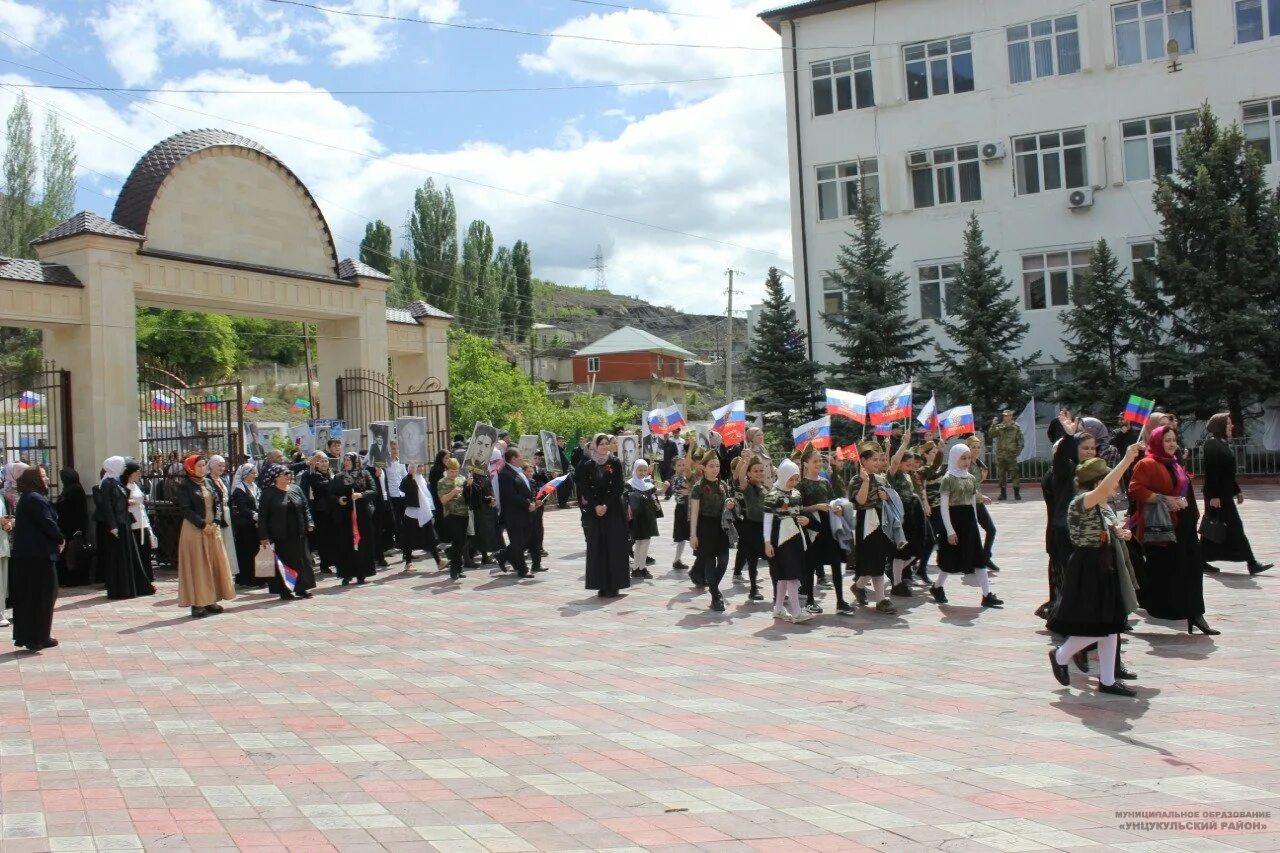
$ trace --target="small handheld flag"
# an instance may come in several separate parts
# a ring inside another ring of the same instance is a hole
[[[362,538],[359,530],[357,513],[353,502],[351,509],[351,522],[353,534],[353,550],[358,550]]]
[[[873,390],[867,396],[867,414],[873,426],[898,420],[904,420],[910,417],[912,402],[912,387],[910,383]]]
[[[865,425],[867,414],[867,399],[864,395],[827,388],[826,393],[826,411],[830,415],[843,417]]]
[[[245,405],[246,410],[251,411],[256,411],[262,407],[265,402],[261,397],[251,396]]]
[[[726,447],[735,445],[745,441],[746,433],[746,409],[744,400],[737,400],[713,411],[714,422],[710,430],[720,434]]]
[[[276,567],[284,584],[291,593],[295,591],[299,575],[297,571],[287,566],[277,554],[275,557]]]
[[[159,411],[168,411],[172,409],[174,401],[171,397],[159,392],[155,392],[150,404],[152,410]]]
[[[222,400],[216,396],[208,394],[200,404],[202,409],[211,410],[216,410],[222,402]]]
[[[299,398],[294,401],[290,408],[292,412],[299,412],[310,410],[311,406],[310,401]]]
[[[843,462],[847,461],[855,463],[860,463],[860,455],[856,443],[836,449],[834,456],[837,462]]]
[[[1145,425],[1154,409],[1155,401],[1135,395],[1131,395],[1126,406],[1123,416],[1124,421]]]
[[[931,395],[930,399],[922,408],[917,417],[918,423],[928,432],[933,432],[939,430],[939,424],[938,411],[936,401],[936,395]]]
[[[567,473],[553,479],[542,486],[538,491],[534,500],[540,500],[548,496],[553,493],[569,478],[569,474]]]
[[[793,438],[795,447],[799,448],[808,445],[820,449],[829,449],[831,445],[831,418],[827,415],[793,429]]]
[[[971,406],[966,405],[952,408],[943,413],[939,419],[941,423],[941,435],[944,440],[957,436],[967,435],[975,432],[973,411]]]
[[[21,410],[29,410],[43,403],[43,396],[33,391],[25,391],[18,397],[18,408]]]

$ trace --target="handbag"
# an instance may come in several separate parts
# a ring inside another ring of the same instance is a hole
[[[1164,501],[1160,500],[1154,503],[1145,504],[1143,508],[1144,518],[1144,529],[1141,541],[1143,545],[1165,545],[1175,543],[1177,539],[1170,512]]]
[[[1225,545],[1227,538],[1227,525],[1218,510],[1210,509],[1201,521],[1200,534],[1204,540],[1217,545]]]

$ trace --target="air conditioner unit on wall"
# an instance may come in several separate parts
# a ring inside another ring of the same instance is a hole
[[[1070,191],[1067,198],[1068,208],[1074,210],[1092,207],[1094,203],[1094,189],[1090,187],[1084,187],[1075,189]]]
[[[1004,158],[1006,154],[1006,147],[1004,141],[1000,140],[990,140],[982,143],[980,147],[980,156],[983,161],[991,161],[1000,160]]]
[[[932,152],[928,151],[916,151],[907,154],[907,164],[909,169],[920,169],[932,167],[933,163]]]

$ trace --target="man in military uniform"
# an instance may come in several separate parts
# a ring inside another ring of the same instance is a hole
[[[1024,438],[1021,428],[1014,420],[1014,411],[1005,409],[1002,414],[1002,419],[994,419],[988,434],[995,446],[996,473],[1000,487],[999,500],[1007,500],[1007,481],[1012,480],[1014,499],[1020,501],[1020,479],[1017,459],[1024,446]]]

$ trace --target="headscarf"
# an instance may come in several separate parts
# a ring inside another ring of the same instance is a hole
[[[600,433],[595,435],[590,444],[588,449],[592,459],[601,465],[608,459],[609,455],[607,447],[602,452],[599,445],[609,437],[606,433]]]
[[[785,489],[788,480],[793,476],[797,476],[801,473],[798,465],[792,459],[786,459],[777,467],[777,477],[776,482],[779,489]]]
[[[122,475],[126,464],[126,459],[122,456],[113,456],[106,459],[103,463],[104,479],[113,479],[123,483]]]
[[[643,459],[637,459],[633,464],[631,477],[628,483],[634,490],[642,492],[655,488],[652,482],[649,478],[641,478],[638,473],[640,466],[648,466],[648,462]]]
[[[5,498],[11,513],[16,506],[19,491],[17,483],[21,476],[30,466],[20,461],[9,463],[5,468],[3,489]]]
[[[28,466],[24,464],[20,463],[23,469],[16,482],[17,491],[21,493],[32,492],[45,493],[47,489],[41,476],[39,467]]]
[[[210,467],[216,464],[222,464],[225,474],[226,462],[225,458],[220,455],[214,455],[210,457],[209,462]]]
[[[273,463],[266,468],[262,477],[264,481],[274,488],[276,479],[282,474],[286,474],[291,471],[287,466],[277,463]]]
[[[193,453],[185,457],[182,464],[186,476],[192,479],[196,479],[195,468],[198,462],[203,458],[201,454],[197,453]]]
[[[1091,417],[1083,417],[1080,422],[1082,431],[1092,436],[1100,449],[1109,443],[1110,435],[1109,430],[1101,420]]]
[[[967,453],[972,454],[971,449],[963,441],[952,446],[949,452],[948,459],[947,474],[957,478],[971,478],[973,474],[967,469],[962,469],[957,466],[958,460],[962,455]]]
[[[236,471],[233,478],[232,491],[243,490],[256,500],[259,496],[260,490],[256,482],[249,483],[245,482],[245,478],[250,473],[256,471],[256,466],[251,463],[243,463]]]
[[[405,515],[417,521],[420,528],[424,527],[433,520],[434,512],[434,502],[431,496],[426,479],[422,473],[422,465],[412,465],[415,471],[413,479],[417,487],[418,497],[418,506],[405,508]]]
[[[1225,440],[1227,436],[1227,426],[1230,420],[1230,414],[1223,411],[1212,416],[1207,421],[1205,429],[1208,434],[1216,438]]]
[[[1175,457],[1166,453],[1163,446],[1164,437],[1170,428],[1165,426],[1154,429],[1148,439],[1146,451],[1148,456],[1157,460],[1166,467],[1174,481],[1174,495],[1178,497],[1185,496],[1190,480],[1185,470]]]
[[[1111,469],[1103,459],[1096,457],[1084,461],[1077,466],[1076,473],[1077,486],[1084,487],[1100,480],[1109,474]]]

